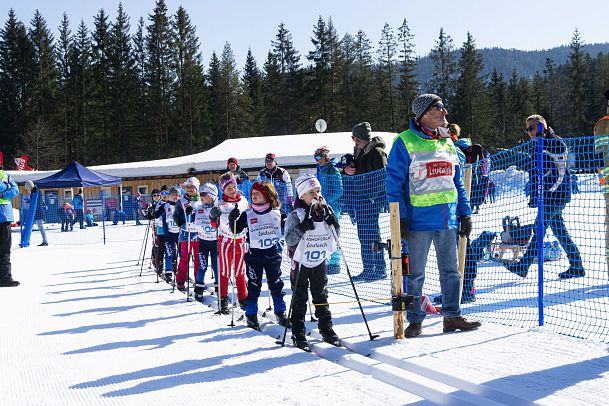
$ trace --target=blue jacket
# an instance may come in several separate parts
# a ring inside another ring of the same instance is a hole
[[[73,197],[72,202],[72,204],[74,209],[83,209],[84,207],[84,203],[83,198],[81,194],[77,194]]]
[[[2,170],[0,170],[0,198],[11,199],[19,194],[19,190],[16,183],[9,174]],[[0,222],[13,222],[14,220],[12,203],[10,201],[6,204],[0,204]]]
[[[410,201],[408,173],[411,162],[410,156],[403,142],[398,136],[394,142],[388,158],[386,184],[387,198],[389,202],[398,202],[400,206],[400,218],[410,222],[410,229],[414,231],[436,231],[457,228],[457,217],[463,215],[471,215],[471,210],[464,186],[460,167],[458,165],[453,178],[457,191],[457,202],[453,203],[440,204],[427,207],[413,207]],[[411,130],[423,138],[430,139],[430,137],[424,134],[418,126],[411,120],[409,124]]]
[[[328,203],[337,215],[338,216],[340,212],[338,203],[340,198],[343,196],[343,187],[342,176],[339,170],[335,166],[336,162],[335,158],[331,158],[329,162],[324,165],[319,167],[318,172],[318,178],[322,187],[322,194]]]

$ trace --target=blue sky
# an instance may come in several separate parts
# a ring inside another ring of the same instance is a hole
[[[292,33],[295,46],[304,57],[312,47],[310,40],[313,28],[320,14],[325,20],[330,16],[341,37],[347,32],[354,34],[361,29],[365,31],[375,47],[385,22],[389,23],[395,30],[406,17],[414,37],[415,49],[418,56],[426,55],[434,45],[441,26],[453,39],[455,46],[459,47],[465,39],[468,31],[472,33],[478,47],[498,47],[528,50],[549,48],[569,43],[575,28],[578,28],[584,41],[590,43],[609,41],[609,32],[606,27],[609,4],[607,0],[581,0],[577,2],[562,0],[459,1],[387,0],[362,1],[358,0],[285,0],[281,1],[261,0],[166,0],[170,14],[174,14],[180,4],[185,7],[197,29],[204,61],[208,61],[212,51],[221,52],[225,42],[231,43],[239,68],[243,66],[247,51],[250,46],[260,67],[263,62],[281,21]],[[65,10],[74,29],[82,18],[90,28],[98,8],[104,8],[111,17],[115,17],[118,0],[1,0],[0,23],[4,24],[8,11],[12,6],[20,20],[28,24],[37,8],[45,16],[56,37],[61,15]],[[123,0],[123,7],[130,17],[133,31],[139,16],[147,18],[154,8],[155,0]]]

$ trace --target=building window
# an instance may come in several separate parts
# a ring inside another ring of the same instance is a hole
[[[139,193],[143,196],[147,196],[148,194],[148,186],[146,185],[139,185],[138,188],[137,187]]]

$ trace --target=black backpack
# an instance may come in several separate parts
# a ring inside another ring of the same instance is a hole
[[[516,215],[515,217],[505,216],[502,221],[503,230],[500,235],[501,242],[505,244],[514,244],[523,246],[528,244],[532,236],[534,225],[529,225],[521,226],[519,219]]]

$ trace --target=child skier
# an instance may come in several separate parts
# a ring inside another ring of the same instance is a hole
[[[217,187],[210,183],[206,183],[199,188],[199,192],[201,200],[201,204],[198,208],[195,214],[195,224],[198,231],[198,239],[199,267],[197,271],[194,292],[194,298],[199,301],[202,301],[203,297],[205,274],[210,260],[216,283],[218,280],[218,229],[211,225],[210,216],[210,211],[215,205],[218,194]],[[216,284],[215,290],[217,294],[218,289]]]
[[[335,251],[337,246],[332,228],[339,232],[339,224],[337,219],[322,197],[320,184],[316,177],[310,174],[303,174],[295,182],[299,198],[295,205],[295,210],[287,217],[285,234],[288,247],[288,253],[293,260],[291,279],[293,295],[290,321],[292,325],[292,339],[295,346],[306,351],[310,351],[305,332],[305,318],[307,307],[309,282],[319,329],[324,341],[337,346],[341,345],[339,339],[333,330],[331,314],[327,302],[327,272],[326,259]]]
[[[228,315],[228,282],[233,267],[238,294],[239,305],[244,308],[247,297],[247,290],[244,266],[245,236],[245,231],[237,233],[230,227],[229,220],[236,220],[248,206],[247,200],[238,193],[236,179],[232,173],[228,172],[220,176],[219,183],[222,194],[217,207],[212,208],[210,212],[210,218],[212,226],[219,228],[218,250],[220,277],[220,293],[221,299],[220,312]]]
[[[185,291],[185,282],[190,277],[189,273],[190,263],[190,254],[194,259],[194,271],[196,279],[196,273],[199,268],[199,253],[198,234],[196,230],[194,222],[196,213],[200,206],[200,201],[198,191],[200,185],[199,180],[195,177],[190,177],[184,183],[185,194],[179,198],[176,207],[176,217],[178,225],[180,228],[179,242],[180,250],[180,257],[176,279],[176,283],[178,290]]]
[[[155,218],[161,218],[163,227],[163,233],[165,237],[165,279],[167,283],[171,283],[173,275],[176,269],[177,258],[178,250],[177,252],[178,245],[179,233],[180,229],[174,218],[176,203],[179,197],[179,192],[176,187],[171,187],[167,194],[167,201],[158,207],[155,213]]]
[[[258,181],[252,185],[251,192],[252,207],[241,213],[240,217],[236,221],[236,230],[238,234],[247,227],[248,250],[244,256],[246,265],[248,282],[247,286],[248,294],[245,309],[248,327],[258,330],[261,330],[257,318],[258,304],[262,282],[263,271],[265,271],[269,290],[273,299],[275,315],[279,324],[285,326],[288,322],[285,313],[286,306],[282,291],[284,283],[281,279],[282,246],[281,242],[286,216],[281,210],[281,202],[273,184],[268,181]]]
[[[153,254],[154,267],[158,276],[164,279],[163,270],[163,261],[165,249],[165,241],[162,222],[162,218],[155,218],[155,214],[158,208],[163,205],[166,200],[167,202],[167,187],[164,185],[161,192],[157,189],[153,189],[151,193],[152,201],[146,213],[146,218],[150,221],[152,221],[151,227],[153,228],[154,239]]]

